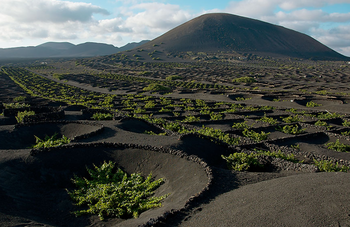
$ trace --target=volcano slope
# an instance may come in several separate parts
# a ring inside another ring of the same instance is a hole
[[[135,50],[146,50],[150,51],[154,50],[166,53],[175,53],[192,51],[193,52],[216,52],[220,51],[250,54],[256,54],[262,56],[279,56],[309,59],[309,58],[323,60],[344,60],[349,59],[324,45],[307,35],[286,28],[261,21],[230,14],[220,13],[212,13],[203,15],[193,19],[171,30],[157,38],[147,43],[140,46]],[[142,56],[146,59],[141,52],[124,53],[130,57],[134,54]]]
[[[349,211],[349,172],[322,172],[326,170],[346,170],[350,165],[349,146],[350,114],[350,89],[344,83],[349,82],[350,68],[345,62],[284,61],[269,58],[260,61],[252,60],[237,62],[223,61],[180,63],[143,63],[134,61],[120,62],[118,66],[102,64],[95,60],[87,59],[76,62],[57,62],[45,67],[3,67],[0,75],[2,87],[0,97],[2,114],[0,118],[0,220],[1,226],[32,225],[63,226],[350,226]],[[145,175],[152,172],[155,179],[164,178],[166,183],[156,191],[156,195],[170,194],[163,202],[162,207],[146,211],[136,219],[109,218],[101,222],[97,215],[87,215],[76,218],[71,212],[76,210],[65,189],[73,188],[70,179],[75,175],[84,176],[87,167],[100,164],[106,160],[111,160],[128,173],[140,172]],[[264,152],[259,158],[260,166],[243,171],[231,170],[222,156],[236,153],[255,154]],[[34,150],[27,148],[35,143],[34,135],[41,137],[54,133],[62,134],[73,139],[70,144],[54,148]],[[35,111],[35,115],[25,118],[23,123],[16,123],[17,112]],[[142,90],[153,84],[165,86],[166,90]],[[110,119],[97,121],[102,114],[110,114]],[[176,80],[166,79],[177,74]],[[289,129],[298,128],[294,134]],[[320,161],[324,161],[322,165],[316,165]]]

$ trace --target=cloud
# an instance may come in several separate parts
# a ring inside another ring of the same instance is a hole
[[[226,10],[228,10],[239,15],[251,16],[252,17],[267,16],[273,14],[275,9],[279,8],[285,11],[289,11],[303,8],[307,8],[311,9],[320,8],[329,5],[344,3],[349,3],[349,0],[316,0],[318,1],[312,0],[292,0],[294,1],[286,0],[268,0],[270,1],[262,0],[241,0],[239,1],[231,1],[228,6]]]
[[[254,18],[258,19],[262,16],[269,16],[273,15],[274,10],[276,7],[279,0],[268,0],[270,1],[262,0],[244,0],[242,1],[238,1],[230,2],[228,6],[225,11],[235,14]]]
[[[347,56],[350,56],[350,25],[341,25],[343,26],[336,27],[332,29],[328,30],[324,29],[316,29],[313,31],[314,37],[322,43]]]
[[[122,33],[131,33],[132,31],[132,29],[125,27],[125,21],[121,18],[119,17],[117,18],[101,20],[100,20],[90,26],[91,31],[95,33],[95,34],[108,33],[117,33],[115,32]]]
[[[86,3],[78,2],[73,2],[54,0],[2,0],[0,10],[0,24],[2,32],[0,34],[0,41],[7,42],[18,42],[22,40],[56,40],[67,40],[71,41],[75,39],[79,39],[81,35],[90,30],[90,25],[98,23],[93,16],[95,14],[109,15],[109,12],[101,7]],[[90,34],[90,40],[95,34]]]
[[[327,45],[329,45],[337,48],[341,48],[346,46],[350,46],[350,25],[346,25],[344,26],[340,26],[329,30],[321,29],[316,29],[312,32],[317,38],[318,40]]]
[[[291,1],[281,0],[272,0],[268,1],[260,0],[242,0],[230,2],[225,11],[231,13],[261,20],[286,27],[309,35],[328,46],[342,52],[344,54],[349,55],[350,37],[346,34],[350,34],[349,27],[342,27],[343,24],[350,24],[350,13],[329,13],[322,10],[321,8],[325,6],[341,3],[349,3],[349,0],[320,0],[316,1],[312,0],[295,0]]]
[[[97,6],[91,4],[79,2],[73,2],[54,0],[1,0],[0,14],[5,15],[14,20],[18,22],[30,23],[39,22],[47,22],[60,23],[70,21],[88,22],[88,21],[92,20],[92,15],[95,14],[109,15],[108,11]]]
[[[110,19],[100,20],[95,22],[90,25],[90,31],[98,35],[94,36],[103,39],[110,40],[117,45],[124,45],[126,40],[129,42],[132,41],[140,41],[146,39],[153,39],[165,32],[195,17],[187,11],[183,10],[177,5],[152,2],[138,1],[134,1],[138,4],[131,4],[128,0],[124,5],[118,8],[117,17]]]
[[[161,34],[193,18],[193,15],[186,11],[181,9],[180,6],[176,5],[159,3],[141,3],[131,7],[130,10],[136,10],[141,11],[128,17],[125,21],[125,26],[133,30],[133,36],[135,37],[140,36],[144,38],[152,39]]]
[[[124,3],[113,16],[107,19],[96,20],[93,15],[96,14],[109,15],[108,11],[98,6],[86,3],[55,0],[3,0],[0,9],[0,24],[2,31],[0,34],[0,41],[11,42],[16,42],[21,40],[30,39],[51,40],[55,41],[64,40],[70,41],[79,40],[84,40],[105,42],[107,41],[115,45],[123,45],[127,42],[132,41],[139,41],[143,39],[152,39],[158,36],[172,28],[194,17],[187,11],[182,9],[177,5],[138,0],[132,1],[119,1]]]
[[[318,10],[314,10],[300,9],[301,10],[296,10],[289,13],[284,12],[280,11],[275,14],[275,18],[276,22],[281,21],[315,21],[319,23],[331,22],[338,23],[346,22],[350,21],[350,13],[327,13],[319,9]]]
[[[172,28],[177,25],[186,22],[191,16],[189,13],[183,10],[177,5],[166,4],[160,3],[141,3],[143,4],[138,4],[130,8],[140,10],[142,11],[130,17],[126,20],[126,24],[128,27],[132,27],[138,30],[143,27],[147,27],[149,29],[163,30]]]
[[[288,1],[280,0],[278,4],[281,9],[286,10],[292,10],[300,8],[306,8],[304,7],[311,8],[320,8],[327,5],[330,5],[342,3],[349,3],[349,1],[347,0],[316,0],[318,1],[312,0],[298,0]]]
[[[330,14],[323,11],[320,8],[326,5],[330,5],[338,3],[349,3],[349,0],[321,0],[317,1],[311,0],[296,0],[292,1],[280,0],[272,0],[268,1],[260,0],[243,0],[239,1],[231,1],[225,11],[235,14],[254,18],[261,19],[265,18],[271,21],[277,22],[282,20],[307,21],[313,20],[317,20],[321,22],[345,22],[350,20],[350,13],[334,13]]]
[[[116,2],[120,2],[125,5],[134,5],[142,3],[147,3],[147,2],[149,3],[154,2],[156,1],[148,0],[115,0]]]

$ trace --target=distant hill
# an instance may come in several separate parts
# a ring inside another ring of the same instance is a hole
[[[150,41],[148,40],[144,40],[140,42],[134,42],[126,44],[126,45],[119,48],[119,51],[124,51],[133,49]]]
[[[168,52],[185,52],[189,51],[204,52],[229,51],[234,51],[240,53],[250,53],[265,56],[294,57],[299,58],[326,60],[349,60],[349,58],[338,53],[324,45],[307,35],[279,26],[257,20],[225,13],[214,13],[212,14],[206,14],[193,19],[171,30],[159,37],[145,44],[138,47],[139,48],[151,50],[156,46],[163,51]]]
[[[36,46],[27,47],[5,48],[0,48],[0,59],[17,58],[39,58],[62,57],[90,57],[97,56],[110,55],[118,52],[127,50],[132,49],[140,45],[144,44],[148,42],[148,40],[145,40],[138,43],[130,43],[124,46],[119,48],[109,44],[97,43],[89,42],[81,44],[75,45],[71,43],[67,42],[49,42]]]
[[[74,44],[67,42],[48,42],[37,46],[39,49],[39,47],[42,48],[47,48],[61,50],[66,50],[71,48],[75,46]]]

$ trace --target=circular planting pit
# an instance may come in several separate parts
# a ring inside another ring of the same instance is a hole
[[[62,134],[72,140],[80,139],[88,137],[99,132],[103,129],[103,126],[99,124],[91,122],[81,122],[59,121],[56,122],[46,122],[31,124],[16,125],[14,129],[7,127],[0,131],[0,149],[24,149],[34,145],[36,141],[35,136],[40,137],[38,138],[43,139],[47,136],[53,136],[56,132],[57,138],[61,138]]]
[[[324,106],[333,105],[339,105],[343,104],[343,101],[335,99],[324,99],[326,98],[321,99],[313,98],[315,99],[310,98],[312,99],[303,99],[295,100],[296,103],[303,106],[311,105],[310,107]],[[312,106],[313,103],[316,106]]]
[[[158,133],[162,133],[165,131],[160,128],[159,128],[152,124],[146,121],[141,119],[131,118],[124,118],[120,120],[118,125],[115,126],[123,130],[132,132],[137,133],[144,133],[147,131],[152,132],[158,134]]]
[[[231,94],[226,97],[230,98],[231,100],[238,101],[243,101],[241,100],[245,101],[244,100],[258,97],[262,97],[262,95],[258,94],[248,94],[242,93],[239,93],[235,94]]]
[[[229,151],[228,146],[221,143],[217,140],[213,140],[209,137],[203,135],[193,134],[186,134],[180,136],[178,141],[172,145],[172,148],[177,149],[182,151],[188,155],[194,155],[202,159],[211,166],[221,167],[225,167],[226,163],[220,155],[229,155]]]
[[[254,184],[236,189],[217,197],[207,209],[203,209],[200,213],[188,220],[183,226],[349,226],[350,192],[349,193],[350,179],[347,173],[312,173],[279,178]]]
[[[281,94],[278,94],[274,95],[265,95],[261,97],[264,100],[270,101],[277,102],[285,100],[294,100],[300,98],[300,96],[299,95]]]
[[[77,144],[42,150],[32,150],[30,155],[23,151],[15,155],[8,153],[2,155],[3,159],[0,162],[0,196],[2,203],[0,210],[0,220],[5,220],[12,225],[27,223],[34,225],[72,226],[130,226],[149,225],[163,219],[169,214],[182,209],[192,201],[206,191],[211,183],[211,171],[204,162],[197,158],[189,157],[178,151],[146,146],[146,147],[130,144],[96,143],[90,144]],[[86,167],[92,169],[94,165],[99,166],[105,161],[112,161],[126,173],[141,173],[144,177],[151,173],[154,179],[163,178],[165,182],[155,191],[155,196],[169,195],[162,203],[161,207],[149,210],[140,214],[139,218],[133,219],[109,218],[101,222],[97,215],[84,215],[76,218],[72,213],[80,208],[74,205],[66,191],[74,189],[71,179],[75,175],[81,177],[88,177]]]
[[[35,113],[34,115],[30,116],[26,116],[23,120],[24,123],[31,123],[45,121],[51,121],[63,119],[65,116],[64,112],[61,107],[43,106],[34,106],[32,107],[17,108],[3,109],[2,113],[3,111],[3,116],[0,120],[0,125],[7,125],[16,124],[17,122],[16,117],[18,113],[26,111],[34,111]]]

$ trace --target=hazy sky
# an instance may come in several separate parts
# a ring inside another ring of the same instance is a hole
[[[194,0],[160,0],[156,1],[138,0],[72,0],[68,1],[54,0],[1,0],[0,13],[0,48],[20,46],[34,46],[48,41],[69,42],[76,44],[86,42],[100,42],[112,44],[116,46],[122,46],[129,42],[153,39],[176,26],[202,14],[213,12],[225,12],[257,19],[279,25],[308,34],[324,44],[345,55],[350,56],[350,0],[236,0],[232,1],[218,0],[204,1]]]

